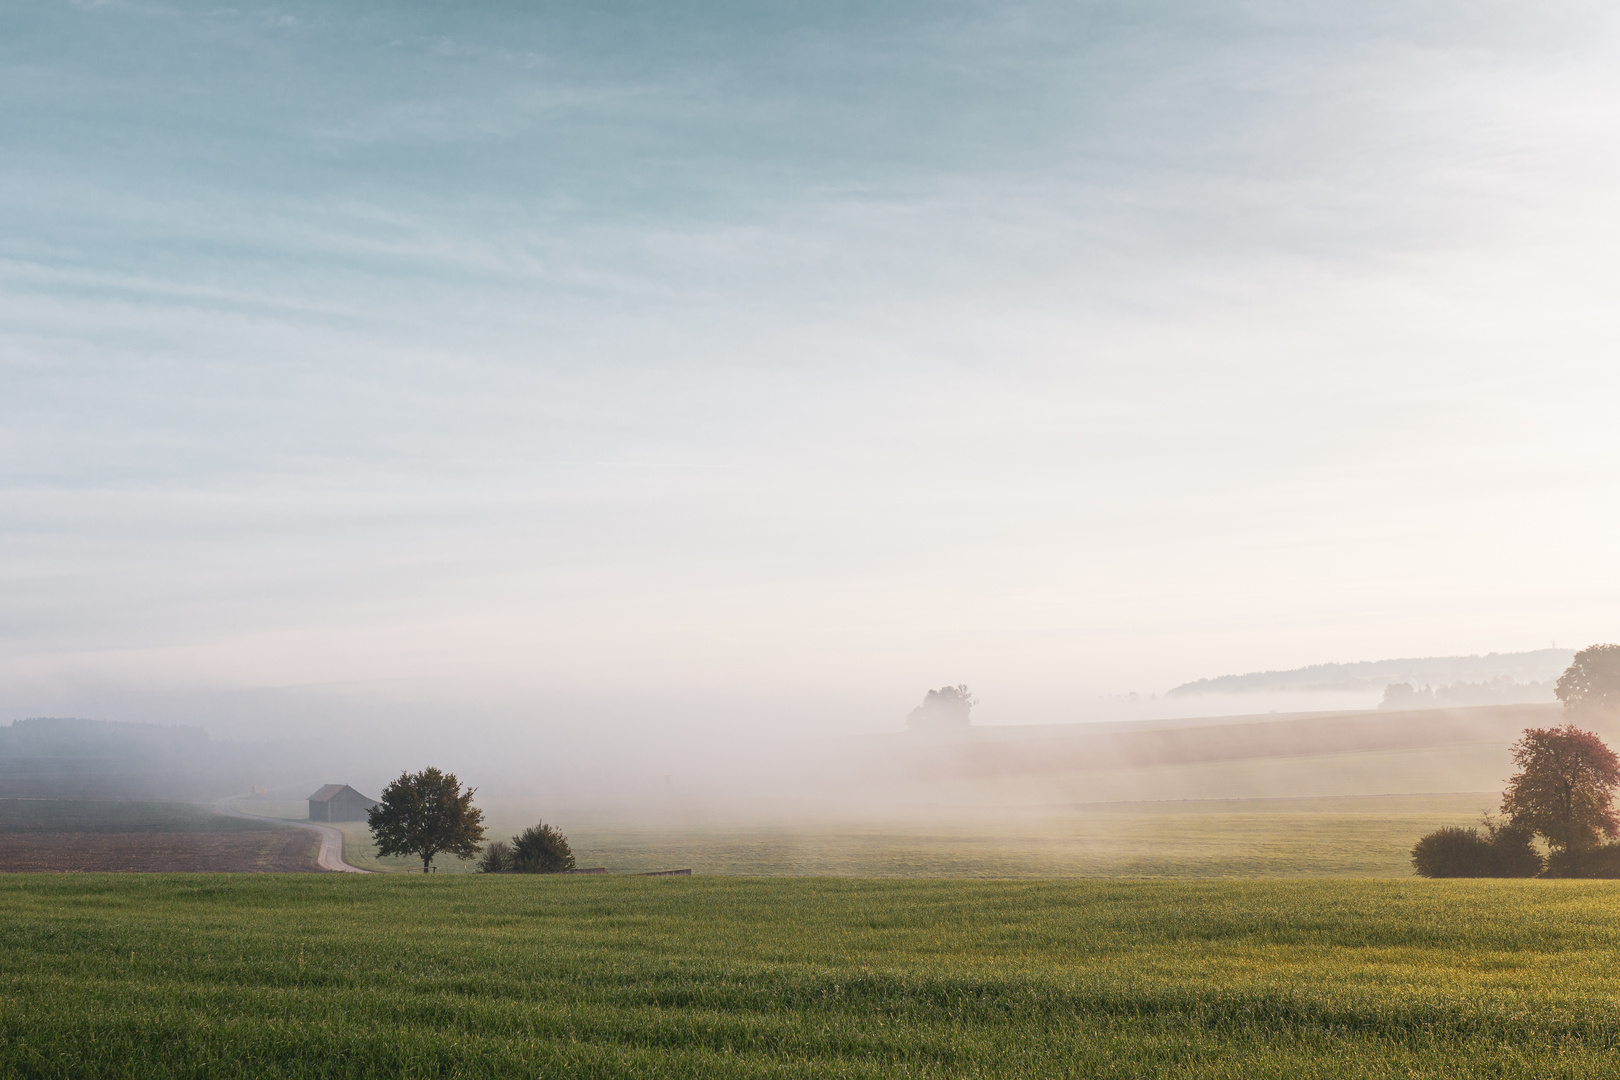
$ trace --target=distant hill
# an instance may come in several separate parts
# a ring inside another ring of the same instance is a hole
[[[1574,650],[1552,648],[1518,653],[1492,653],[1484,655],[1414,658],[1323,664],[1287,670],[1222,676],[1185,683],[1168,691],[1168,696],[1265,691],[1313,692],[1382,690],[1393,683],[1409,683],[1415,687],[1461,683],[1485,683],[1505,678],[1513,682],[1538,683],[1556,679],[1573,660]]]

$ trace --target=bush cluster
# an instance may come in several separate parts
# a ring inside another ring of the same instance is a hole
[[[566,837],[559,829],[541,822],[526,829],[509,841],[495,841],[487,845],[479,862],[479,871],[485,873],[556,873],[574,869],[576,864]]]
[[[1552,878],[1620,879],[1620,843],[1612,843],[1579,850],[1554,852],[1549,856],[1545,876]]]
[[[1433,878],[1516,878],[1535,877],[1583,879],[1620,879],[1620,842],[1570,850],[1552,850],[1544,859],[1532,845],[1533,834],[1525,830],[1487,824],[1483,833],[1477,828],[1444,827],[1423,837],[1412,850],[1413,867],[1419,876]]]
[[[512,854],[511,846],[505,841],[496,840],[486,845],[478,863],[479,873],[500,873],[509,872],[511,868]]]
[[[1432,878],[1533,877],[1543,872],[1544,860],[1532,845],[1532,834],[1526,830],[1486,822],[1484,834],[1478,828],[1444,827],[1423,837],[1412,849],[1412,860],[1415,872],[1420,876]]]
[[[1486,818],[1483,835],[1477,828],[1444,827],[1423,837],[1411,851],[1416,874],[1432,878],[1469,877],[1561,877],[1620,878],[1620,844],[1602,842],[1620,837],[1620,812],[1613,801],[1620,784],[1620,759],[1595,732],[1567,723],[1555,727],[1526,729],[1510,750],[1518,772],[1510,779],[1500,804],[1506,822]],[[1558,683],[1558,695],[1569,711],[1620,702],[1620,646],[1602,645],[1583,651]],[[1539,835],[1550,854],[1544,860],[1532,843]]]

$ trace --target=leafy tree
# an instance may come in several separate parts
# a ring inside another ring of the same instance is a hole
[[[1583,712],[1620,709],[1620,644],[1597,644],[1578,652],[1570,665],[1556,682],[1555,694],[1569,712]]]
[[[576,863],[566,838],[559,829],[542,822],[525,830],[512,839],[512,856],[510,869],[524,873],[555,873],[575,868]]]
[[[965,683],[928,691],[922,704],[910,712],[907,717],[907,726],[914,730],[944,730],[969,727],[971,708],[978,703]]]
[[[1568,724],[1554,728],[1526,730],[1511,752],[1519,771],[1511,780],[1502,800],[1502,811],[1509,816],[1513,826],[1542,835],[1555,853],[1585,850],[1597,843],[1600,837],[1612,838],[1620,834],[1620,823],[1612,805],[1615,788],[1620,782],[1620,761],[1596,734]]]
[[[479,873],[503,873],[511,870],[513,857],[512,848],[506,841],[497,840],[487,844],[479,861]]]
[[[430,767],[418,773],[403,773],[384,789],[381,802],[370,811],[369,824],[380,855],[414,855],[422,858],[424,873],[428,872],[435,855],[445,853],[468,859],[479,853],[484,832],[482,811],[472,805],[473,789],[461,790],[457,776]]]

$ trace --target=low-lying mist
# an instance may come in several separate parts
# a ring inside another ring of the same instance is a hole
[[[323,783],[350,784],[372,798],[399,773],[437,765],[474,788],[497,830],[543,819],[569,829],[695,830],[934,829],[1048,828],[1057,819],[1075,836],[1088,829],[1075,815],[1112,805],[1468,794],[1487,808],[1511,770],[1506,748],[1523,728],[1558,722],[1560,707],[1544,701],[1398,710],[1380,681],[1389,673],[1475,674],[1479,657],[1347,666],[1360,684],[1301,689],[1297,672],[1238,678],[1267,684],[1106,701],[1108,718],[1064,724],[983,723],[954,689],[931,696],[954,705],[935,716],[919,707],[881,724],[811,693],[784,698],[723,697],[676,691],[659,696],[523,698],[337,687],[191,699],[124,696],[128,712],[186,721],[144,729],[154,751],[133,757],[110,742],[99,750],[92,744],[120,726],[78,721],[76,749],[16,751],[29,725],[13,725],[10,749],[0,740],[0,796],[39,796],[57,778],[78,797],[138,798],[179,797],[201,800],[254,791],[294,806]],[[62,766],[74,753],[106,764]],[[1493,686],[1510,691],[1523,685],[1499,674]],[[1320,681],[1322,668],[1300,670]]]

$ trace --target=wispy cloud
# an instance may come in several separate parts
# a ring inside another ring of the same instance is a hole
[[[1056,718],[1065,694],[1149,690],[1215,672],[1387,654],[1466,652],[1605,634],[1620,597],[1604,589],[1617,488],[1609,429],[1617,128],[1615,20],[1602,6],[1068,5],[385,8],[29,5],[7,12],[0,39],[0,542],[6,551],[0,661],[18,711],[64,711],[97,678],[230,688],[431,679],[445,694],[501,694],[509,709],[565,689],[573,701],[643,700],[658,687],[747,687],[747,705],[814,681],[835,701],[911,699],[919,686],[971,679],[993,716]]]

